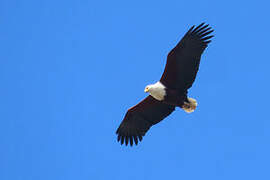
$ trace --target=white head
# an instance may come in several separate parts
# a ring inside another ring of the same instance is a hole
[[[144,92],[150,92],[148,93],[156,99],[161,101],[162,100],[163,100],[166,94],[165,87],[162,83],[158,82],[157,83],[148,85],[146,86]]]
[[[147,85],[144,90],[145,93],[149,92],[149,94],[152,90],[153,86],[152,84],[148,85]]]

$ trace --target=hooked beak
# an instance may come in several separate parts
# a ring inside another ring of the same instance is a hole
[[[144,92],[147,93],[149,90],[149,88],[145,88]]]

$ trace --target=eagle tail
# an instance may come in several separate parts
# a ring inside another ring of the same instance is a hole
[[[196,100],[192,98],[188,97],[190,98],[186,98],[188,99],[188,102],[184,102],[184,105],[183,103],[182,108],[185,112],[190,113],[194,112],[195,108],[196,110],[197,105],[198,105]]]

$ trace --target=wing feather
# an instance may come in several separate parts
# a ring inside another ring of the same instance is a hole
[[[186,92],[192,85],[196,77],[199,66],[202,53],[210,42],[213,35],[207,36],[213,32],[213,31],[209,25],[205,25],[205,23],[203,23],[198,26],[194,28],[196,26],[192,26],[177,45],[170,52],[167,57],[167,61],[165,69],[163,74],[160,80],[165,86],[173,89],[177,89],[182,92]]]
[[[115,133],[119,135],[118,136],[117,140],[120,141],[121,139],[121,144],[125,143],[127,146],[130,142],[131,147],[133,144],[133,138],[136,145],[138,144],[138,138],[140,142],[141,140],[142,142],[143,137],[150,128],[153,125],[158,123],[168,116],[169,115],[175,110],[175,107],[170,105],[165,104],[155,99],[151,96],[149,96],[145,98],[145,99],[135,106],[129,109],[119,127]]]

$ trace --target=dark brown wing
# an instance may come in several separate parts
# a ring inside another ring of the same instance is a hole
[[[214,36],[207,36],[214,31],[209,27],[203,23],[195,28],[192,26],[177,45],[170,52],[167,57],[167,61],[165,69],[160,81],[167,87],[180,90],[181,91],[185,91],[191,87],[196,77],[197,72],[199,67],[201,55],[207,46],[211,41],[209,40]]]
[[[118,141],[121,141],[121,144],[125,143],[127,146],[129,142],[132,147],[133,143],[134,142],[137,146],[138,142],[138,139],[140,142],[147,131],[148,131],[151,126],[158,123],[168,116],[169,115],[175,110],[175,107],[170,105],[165,104],[155,99],[151,96],[149,96],[145,98],[145,99],[135,106],[129,109],[124,118],[124,119],[115,133],[118,134]]]

